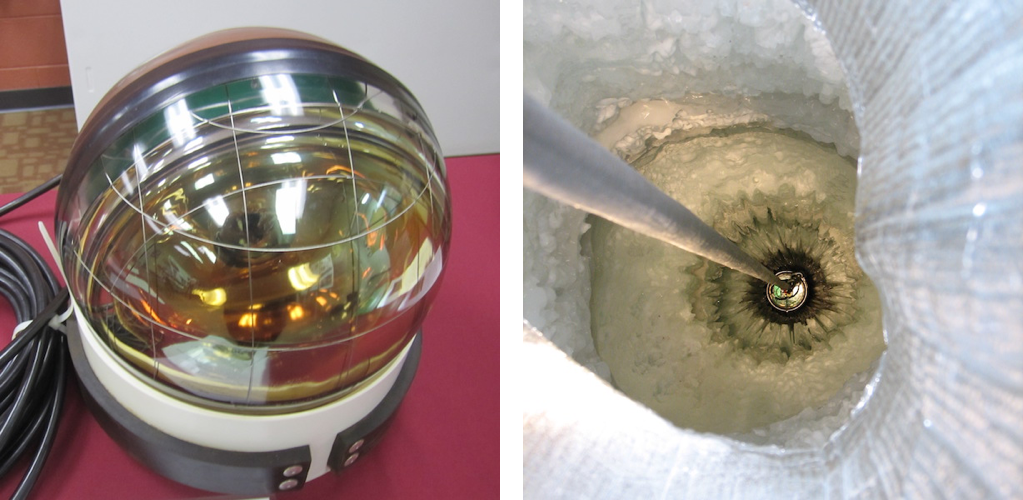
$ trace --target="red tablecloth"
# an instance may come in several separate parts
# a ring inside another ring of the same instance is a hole
[[[499,491],[499,155],[447,159],[452,196],[453,232],[449,264],[438,298],[424,324],[423,355],[416,378],[391,427],[378,447],[339,476],[329,474],[309,483],[303,490],[278,495],[278,499],[375,498],[458,499],[495,498]],[[42,499],[165,499],[234,498],[185,487],[153,473],[126,454],[106,435],[84,405],[75,384],[71,384],[57,440],[32,498]],[[55,194],[51,192],[0,221],[0,227],[19,235],[39,250],[45,248],[35,222],[42,220],[52,233]],[[24,470],[24,464],[0,481],[0,496],[10,497]],[[11,332],[15,323],[10,307],[0,300],[0,332]],[[15,195],[0,195],[0,205],[14,199]],[[9,334],[0,333],[0,345],[9,342]]]

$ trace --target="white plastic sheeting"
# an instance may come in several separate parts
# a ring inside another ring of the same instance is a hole
[[[856,232],[858,260],[880,290],[888,347],[866,397],[844,427],[821,448],[796,450],[754,446],[720,437],[679,429],[610,388],[528,327],[524,328],[524,490],[527,497],[618,498],[799,498],[890,497],[1023,498],[1023,2],[886,0],[818,1],[800,5],[827,34],[847,76],[849,104],[861,133]],[[623,96],[607,89],[628,88],[632,99],[711,89],[724,80],[700,79],[715,57],[679,54],[684,48],[726,43],[714,27],[756,21],[765,27],[753,45],[729,48],[723,60],[740,60],[732,73],[743,91],[792,91],[753,79],[757,69],[780,72],[784,67],[757,63],[772,53],[772,33],[787,33],[792,19],[739,3],[721,2],[706,16],[705,2],[605,1],[593,5],[537,0],[526,5],[526,89],[569,117],[576,106],[560,101],[555,90],[574,69],[597,76],[571,98],[577,103]],[[617,70],[593,71],[603,62],[624,60],[642,46],[641,77]],[[827,100],[830,71],[825,67],[805,92]],[[672,89],[668,83],[674,67],[696,83],[688,89]],[[594,126],[582,112],[573,120],[582,128]],[[581,64],[564,64],[565,58],[576,58]]]

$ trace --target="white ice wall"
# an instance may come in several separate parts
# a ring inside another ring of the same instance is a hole
[[[820,448],[791,450],[757,446],[677,428],[617,392],[574,363],[533,329],[525,328],[522,361],[524,489],[526,498],[1023,498],[1023,154],[1023,3],[992,0],[799,0],[825,30],[848,78],[850,103],[861,133],[856,218],[856,245],[860,263],[880,290],[889,348],[862,404],[855,409],[848,424]],[[561,112],[592,97],[590,106],[575,115],[593,114],[602,90],[631,89],[630,99],[665,90],[654,72],[603,71],[586,83],[595,90],[578,99],[558,97],[557,84],[574,79],[557,60],[574,50],[576,60],[608,53],[612,64],[630,57],[625,51],[639,49],[649,68],[694,60],[689,54],[672,52],[673,43],[689,42],[686,32],[673,29],[688,22],[701,34],[713,35],[712,18],[694,18],[699,6],[687,0],[606,1],[584,6],[573,0],[531,0],[526,10],[526,37],[535,36],[535,72],[527,66],[525,85]],[[572,45],[543,43],[585,24],[593,38],[578,37]],[[759,53],[753,53],[754,68],[737,67],[741,74],[754,75]],[[656,17],[664,17],[666,28],[645,29]],[[751,2],[721,2],[714,4],[746,9]],[[645,44],[660,35],[671,43]],[[567,29],[546,29],[558,22]]]

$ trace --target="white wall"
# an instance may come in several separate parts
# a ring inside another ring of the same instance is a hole
[[[392,0],[291,0],[286,2],[265,0],[179,0],[155,2],[132,0],[61,0],[74,99],[79,128],[105,93],[124,75],[147,60],[190,39],[221,29],[245,26],[270,26],[300,30],[328,39],[371,60],[403,82],[420,101],[431,120],[446,157],[499,152],[499,3],[495,0],[396,1]]]

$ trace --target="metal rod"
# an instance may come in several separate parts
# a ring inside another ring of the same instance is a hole
[[[524,134],[524,187],[566,204],[599,216],[625,227],[668,243],[788,291],[789,285],[697,217],[679,202],[668,196],[619,158],[578,130],[566,121],[531,98],[525,95],[523,116]]]

